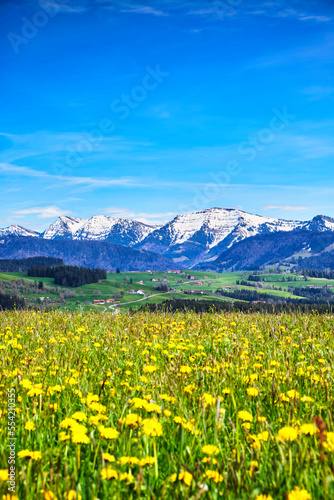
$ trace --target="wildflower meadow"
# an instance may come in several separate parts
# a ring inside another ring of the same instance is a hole
[[[0,499],[49,500],[160,499],[317,500],[334,498],[334,433],[332,417],[333,405],[333,315],[275,315],[243,314],[145,313],[114,315],[98,313],[85,314],[55,311],[48,313],[18,311],[0,313],[1,396]]]

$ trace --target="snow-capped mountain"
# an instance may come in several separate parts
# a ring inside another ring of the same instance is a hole
[[[213,262],[217,257],[235,244],[249,237],[266,234],[299,230],[318,232],[334,232],[334,219],[320,215],[315,217],[310,221],[292,221],[265,217],[248,213],[238,209],[220,208],[212,208],[204,210],[182,214],[160,227],[151,226],[134,220],[100,215],[95,215],[89,219],[83,219],[65,216],[60,217],[41,234],[19,226],[10,226],[4,229],[0,229],[0,237],[21,236],[35,236],[47,240],[104,241],[124,246],[157,253],[189,268],[201,262]]]
[[[303,224],[302,229],[304,229],[314,231],[325,232],[330,231],[330,232],[334,231],[334,219],[326,216],[320,215],[314,217],[311,221],[307,221],[307,222]]]
[[[65,216],[61,216],[44,231],[41,235],[42,238],[47,239],[73,239],[74,235],[87,221],[87,219],[81,219],[73,217]]]
[[[148,234],[154,230],[154,227],[142,223],[134,220],[99,215],[95,215],[84,223],[73,235],[73,239],[78,240],[94,240],[107,241],[126,246],[133,246],[143,240]]]
[[[42,233],[41,237],[45,239],[60,239],[83,240],[90,240],[107,241],[125,246],[133,246],[143,240],[155,228],[137,221],[115,217],[111,217],[100,215],[95,215],[89,219],[82,219],[65,216],[61,216]]]
[[[236,209],[211,208],[206,210],[179,215],[170,222],[152,232],[138,246],[143,249],[165,254],[177,262],[188,262],[192,265],[197,262],[216,258],[220,253],[242,239],[259,234],[281,231],[291,231],[302,227],[306,223],[299,221],[289,221],[264,217],[247,213]]]
[[[39,233],[29,229],[27,229],[19,225],[11,225],[7,227],[0,229],[0,237],[16,236],[19,237],[23,236],[26,237],[38,237]]]

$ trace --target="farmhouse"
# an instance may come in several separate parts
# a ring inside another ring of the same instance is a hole
[[[101,300],[102,299],[98,300],[93,300],[93,304],[98,305],[103,305],[105,304],[105,300]]]
[[[115,299],[106,299],[106,303],[115,303]]]
[[[137,294],[144,295],[145,295],[145,292],[143,290],[139,290],[138,289]]]

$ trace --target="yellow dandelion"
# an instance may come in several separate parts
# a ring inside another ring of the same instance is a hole
[[[109,480],[110,479],[115,479],[117,480],[119,476],[118,477],[118,473],[116,470],[109,468],[103,468],[101,472],[101,478]]]
[[[211,455],[217,455],[219,452],[219,448],[217,446],[213,445],[206,445],[202,447],[202,451],[204,454]]]
[[[117,439],[119,435],[119,433],[116,429],[112,428],[104,428],[100,429],[100,435],[102,438],[109,439]]]
[[[264,431],[264,432],[258,434],[257,437],[260,441],[268,441],[269,436],[269,432],[268,431]]]
[[[146,373],[152,373],[158,369],[156,366],[152,365],[146,365],[143,370]]]
[[[162,435],[162,425],[154,418],[150,419],[144,419],[141,424],[143,429],[144,434],[148,436],[152,436],[153,437]]]
[[[219,471],[211,470],[207,470],[204,475],[203,477],[210,479],[211,479],[216,483],[221,482],[223,481],[223,477],[222,475],[217,472]]]
[[[35,423],[31,421],[27,421],[25,425],[25,429],[29,431],[34,431],[36,428]]]
[[[287,392],[287,396],[292,399],[299,399],[299,393],[295,390],[291,390]]]
[[[204,402],[206,406],[214,405],[215,403],[215,399],[212,395],[205,393],[202,397],[202,401]]]
[[[298,435],[298,433],[296,429],[290,426],[287,426],[280,429],[277,436],[278,440],[287,441],[293,441],[297,439]]]
[[[310,494],[305,489],[301,489],[297,486],[295,486],[294,490],[287,494],[287,500],[312,500],[312,498]]]
[[[153,465],[155,462],[155,458],[153,457],[146,457],[139,460],[138,465],[141,467],[148,465]]]
[[[188,366],[181,366],[180,369],[180,373],[190,373],[192,372],[192,368]]]
[[[248,387],[250,388],[247,388],[247,392],[248,396],[250,396],[254,397],[258,396],[259,392],[258,389],[252,387]]]
[[[0,472],[0,480],[4,482],[7,481],[8,477],[8,469],[1,469]]]
[[[300,427],[300,431],[302,434],[306,434],[313,435],[317,432],[317,429],[314,423],[309,423],[311,424],[304,424]]]
[[[244,421],[252,422],[253,421],[253,417],[252,414],[247,411],[239,411],[238,414],[238,418]]]
[[[71,418],[79,421],[86,421],[87,419],[87,417],[85,413],[83,412],[78,411],[73,414]]]

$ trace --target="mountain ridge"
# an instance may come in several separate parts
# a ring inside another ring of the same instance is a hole
[[[249,213],[239,209],[214,207],[207,209],[177,215],[173,219],[158,227],[130,219],[100,215],[95,215],[88,219],[83,219],[70,216],[62,216],[52,223],[41,233],[27,229],[21,226],[14,225],[0,230],[0,238],[7,237],[33,237],[44,240],[103,241],[129,248],[151,252],[162,255],[174,263],[190,268],[204,262],[213,262],[223,253],[241,241],[262,234],[273,234],[279,232],[289,233],[296,231],[334,232],[334,219],[324,215],[318,215],[307,221],[278,219]]]
[[[48,257],[59,258],[63,260],[65,264],[74,265],[92,268],[103,268],[109,271],[116,271],[118,267],[123,271],[167,270],[181,267],[175,265],[172,261],[161,255],[118,245],[105,241],[55,240],[32,237],[7,237],[0,241],[0,259],[18,259],[41,256]]]

